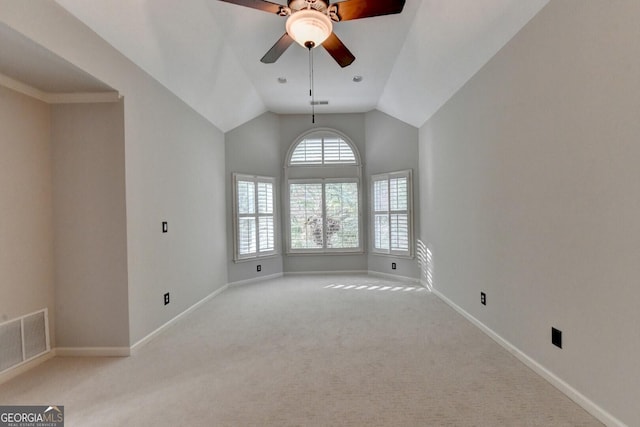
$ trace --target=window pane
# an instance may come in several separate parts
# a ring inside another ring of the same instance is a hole
[[[237,192],[238,214],[251,214],[255,213],[255,186],[254,182],[246,181],[237,181]]]
[[[387,214],[381,214],[383,215],[376,214],[374,220],[374,246],[376,249],[380,249],[389,250],[389,218]]]
[[[274,221],[273,217],[259,217],[259,230],[260,252],[266,252],[275,250],[274,227]]]
[[[291,158],[291,164],[322,164],[322,139],[305,139],[296,146]]]
[[[239,218],[238,223],[238,251],[240,255],[245,255],[252,254],[256,252],[256,235],[255,218]]]
[[[408,214],[399,214],[390,216],[391,227],[391,250],[409,250],[408,219]]]
[[[326,230],[327,248],[359,248],[358,200],[358,187],[357,183],[328,183],[325,185],[326,219],[327,223]]]
[[[259,182],[258,185],[258,213],[263,214],[273,214],[273,187],[271,183]]]
[[[389,179],[390,203],[390,209],[393,211],[407,211],[407,177],[402,177],[400,178]]]
[[[322,200],[322,184],[318,183],[312,183],[310,184],[290,184],[290,223],[291,245],[292,249],[323,248]]]
[[[374,181],[374,210],[380,212],[387,212],[389,207],[388,202],[389,195],[388,194],[388,181],[386,180]]]

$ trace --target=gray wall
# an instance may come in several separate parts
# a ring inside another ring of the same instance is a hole
[[[124,111],[122,102],[113,103],[52,105],[53,206],[56,311],[57,327],[57,347],[128,347],[129,339],[124,152]]]
[[[51,181],[50,114],[49,105],[0,86],[0,295],[0,322],[21,316],[48,307],[52,342],[55,343],[55,309],[53,271],[52,190]]]
[[[284,175],[285,158],[289,149],[299,136],[315,128],[332,128],[348,136],[357,147],[364,165],[362,179],[363,238],[365,249],[368,253],[369,242],[369,183],[371,174],[407,169],[413,169],[417,180],[418,152],[418,130],[383,113],[374,111],[364,114],[316,115],[316,124],[311,123],[311,115],[281,115],[267,113],[225,134],[227,177],[228,253],[229,282],[236,282],[271,274],[315,271],[377,271],[418,278],[419,272],[415,259],[403,259],[363,254],[345,255],[283,255],[272,258],[237,263],[233,262],[231,191],[231,173],[238,172],[277,177],[280,185],[281,253],[284,254],[284,235],[286,227],[283,211],[287,207],[283,193],[287,191]],[[418,208],[418,185],[415,181],[416,210]],[[397,262],[398,270],[391,270],[391,262]],[[419,230],[419,218],[416,214],[415,231]],[[256,272],[256,264],[262,264],[262,273]]]
[[[225,135],[54,2],[17,2],[1,0],[2,20],[10,27],[118,90],[124,97],[127,255],[130,344],[135,343],[192,305],[227,283],[224,142]],[[171,304],[163,306],[164,292],[171,292]],[[168,221],[169,233],[161,234],[161,221]]]
[[[127,220],[131,343],[136,342],[152,331],[227,283],[225,181],[225,151],[223,134],[152,79],[145,78],[131,95],[125,95],[125,139],[127,190]],[[170,291],[171,305],[163,306],[163,294]],[[168,234],[161,233],[162,221],[168,221]]]
[[[552,1],[420,130],[422,237],[432,250],[435,288],[538,363],[627,425],[640,425],[640,408],[636,402],[640,393],[640,328],[640,288],[637,284],[640,259],[640,200],[638,196],[640,145],[640,103],[640,56],[636,54],[640,31],[640,1]],[[564,346],[562,350],[550,345],[550,327],[563,330]],[[479,305],[479,292],[487,292],[488,306]]]
[[[271,113],[266,113],[225,134],[226,177],[227,223],[227,255],[228,281],[232,283],[270,275],[283,273],[283,264],[282,255],[254,260],[234,262],[232,198],[232,173],[241,173],[275,177],[278,184],[282,183],[283,168],[280,138],[279,117]],[[280,194],[280,187],[276,185],[277,198]],[[261,272],[257,272],[257,264],[261,265]],[[280,240],[280,253],[282,253],[282,244]]]
[[[375,110],[365,114],[366,138],[367,187],[370,193],[370,176],[377,174],[412,169],[414,214],[413,221],[414,240],[418,238],[420,227],[419,202],[418,143],[418,129],[379,111]],[[382,256],[369,252],[368,259],[368,270],[376,272],[399,275],[414,278],[419,278],[420,271],[416,259]],[[372,242],[370,237],[368,247],[371,252]],[[396,263],[396,270],[392,270],[392,263]]]

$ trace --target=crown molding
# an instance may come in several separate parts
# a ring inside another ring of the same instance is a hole
[[[49,104],[89,103],[98,103],[117,102],[122,97],[117,91],[89,93],[53,93],[45,92],[0,73],[0,85],[7,88]]]

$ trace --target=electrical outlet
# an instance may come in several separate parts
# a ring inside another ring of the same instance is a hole
[[[257,272],[261,272],[262,268],[261,265],[257,265]]]
[[[168,305],[170,302],[170,293],[168,292],[164,294],[164,305]]]
[[[552,328],[552,344],[558,347],[558,348],[562,348],[562,331],[559,330],[553,327]]]
[[[396,270],[397,266],[395,262],[392,262],[392,270]]]
[[[162,233],[167,233],[168,231],[168,223],[165,221],[163,221],[162,224]]]
[[[486,294],[485,292],[481,292],[480,300],[482,305],[486,305]]]

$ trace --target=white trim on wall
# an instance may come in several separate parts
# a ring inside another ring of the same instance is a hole
[[[406,276],[399,275],[387,273],[374,271],[369,270],[367,273],[373,276],[395,280],[410,281],[419,284],[423,285],[422,284],[419,278],[415,278]]]
[[[83,103],[106,103],[117,102],[121,99],[121,95],[117,92],[112,92],[82,93],[46,93],[46,102],[52,104],[56,104],[60,103],[64,104]]]
[[[49,104],[57,104],[62,103],[66,104],[73,103],[95,103],[118,102],[121,97],[117,91],[90,93],[51,93],[42,91],[34,87],[19,81],[0,73],[0,85],[28,96]]]
[[[130,356],[130,347],[58,347],[56,350],[56,356],[63,357],[125,357]]]
[[[285,272],[283,276],[289,276],[310,275],[324,275],[322,274],[331,275],[339,275],[362,274],[368,274],[368,270],[346,270],[342,271],[312,271],[290,272]]]
[[[16,366],[16,367],[8,369],[4,371],[0,374],[0,385],[26,372],[51,359],[57,355],[56,349],[53,349],[35,358]]]
[[[262,281],[274,279],[279,278],[283,276],[283,273],[276,273],[269,275],[256,277],[254,278],[248,279],[232,282],[228,284],[229,287],[233,287],[245,285],[254,283]]]

